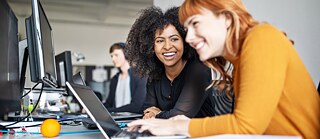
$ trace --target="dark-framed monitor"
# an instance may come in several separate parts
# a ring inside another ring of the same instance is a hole
[[[73,72],[71,56],[71,51],[65,51],[61,53],[56,55],[55,57],[56,67],[57,75],[57,79],[58,87],[61,88],[65,88],[68,95],[72,94],[71,93],[70,91],[66,86],[66,81],[71,82],[73,82]]]
[[[26,30],[28,47],[29,57],[30,74],[32,82],[44,82],[48,85],[53,87],[57,87],[57,77],[56,73],[55,54],[54,50],[53,41],[52,29],[48,19],[42,6],[40,0],[32,0],[32,15],[26,19]]]
[[[20,77],[19,68],[19,59],[18,36],[18,21],[16,17],[6,0],[1,0],[0,3],[0,61],[0,89],[1,87],[0,96],[0,117],[2,117],[6,114],[10,112],[19,111],[21,110],[21,98],[22,94],[20,86],[19,75]]]

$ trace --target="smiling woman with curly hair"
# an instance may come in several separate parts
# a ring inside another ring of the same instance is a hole
[[[210,69],[200,62],[196,53],[185,41],[186,33],[183,27],[179,22],[178,15],[178,8],[174,7],[168,10],[164,13],[158,7],[151,7],[143,10],[140,16],[133,25],[129,33],[127,40],[127,50],[128,58],[135,72],[142,77],[148,77],[147,90],[147,98],[144,105],[144,118],[149,118],[153,117],[162,118],[169,118],[176,115],[185,115],[188,117],[201,117],[217,115],[217,114],[214,110],[214,101],[210,95],[211,90],[206,90],[211,81],[211,74]],[[231,103],[227,106],[231,108]]]
[[[174,26],[178,32],[182,39],[184,48],[184,52],[182,58],[182,59],[186,60],[191,59],[197,57],[195,52],[184,40],[186,33],[184,30],[183,26],[180,25],[177,14],[178,10],[177,8],[173,8],[168,10],[165,15],[159,8],[152,7],[143,10],[140,16],[135,22],[132,27],[130,31],[127,39],[128,47],[127,51],[129,56],[130,61],[135,67],[137,73],[142,76],[147,76],[151,79],[159,79],[165,70],[164,65],[157,57],[154,53],[154,44],[156,31],[159,30],[161,33],[169,24]]]

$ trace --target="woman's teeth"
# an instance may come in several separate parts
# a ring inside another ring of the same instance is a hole
[[[199,49],[203,47],[204,46],[204,42],[201,42],[197,44],[195,48],[195,49]]]
[[[171,53],[165,53],[162,55],[167,56],[172,56],[176,53],[172,52],[169,52]]]

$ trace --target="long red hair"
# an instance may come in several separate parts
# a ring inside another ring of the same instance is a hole
[[[225,69],[228,62],[226,59],[230,60],[234,60],[238,58],[244,38],[245,38],[248,31],[253,27],[259,23],[251,17],[251,15],[247,10],[240,0],[185,0],[180,8],[179,13],[179,20],[182,25],[188,18],[188,17],[192,16],[196,14],[200,14],[201,8],[205,8],[212,11],[215,15],[223,14],[227,14],[232,18],[232,22],[227,32],[226,43],[226,53],[225,57],[215,57],[210,59],[205,62],[210,68],[214,69],[214,72],[219,72],[221,76],[219,80],[213,82],[209,87],[214,86],[221,84],[224,86],[227,85],[229,86],[229,90],[232,88],[233,81],[231,75],[227,73],[229,68]]]

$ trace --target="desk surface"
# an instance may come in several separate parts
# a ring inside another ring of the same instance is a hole
[[[302,139],[301,137],[295,136],[280,136],[264,135],[240,135],[230,134],[227,134],[223,135],[218,135],[205,137],[197,138],[198,139]]]
[[[104,139],[104,136],[97,130],[90,130],[86,129],[83,125],[69,126],[71,125],[62,125],[61,132],[58,136],[53,139],[92,139],[90,138],[99,139]],[[279,136],[259,135],[215,135],[217,136],[213,136],[198,138],[199,139],[228,139],[232,138],[239,139],[301,139],[301,137],[287,136]],[[41,139],[45,138],[40,134],[40,127],[30,127],[26,129],[33,134],[26,135],[25,133],[18,133],[14,135],[4,134],[5,135],[0,135],[0,138],[5,139],[18,139],[22,138],[27,139]],[[25,126],[29,125],[33,125],[41,123],[42,122],[23,122],[18,124],[15,126],[20,126],[25,125]],[[3,122],[0,124],[4,124]],[[149,138],[153,138],[155,137],[151,137]],[[19,131],[19,129],[16,130]]]
[[[53,139],[86,139],[91,138],[100,139],[104,139],[104,137],[99,130],[90,130],[86,129],[83,125],[69,126],[71,125],[61,125],[61,130],[60,134],[56,137]],[[40,133],[40,127],[39,126],[35,127],[28,127],[26,130],[32,134],[27,134],[19,132],[14,135],[6,134],[5,134],[1,136],[0,134],[0,138],[5,139],[18,139],[22,138],[31,139],[40,139],[44,138]],[[42,122],[23,122],[16,125],[14,126],[20,126],[35,125],[40,123]],[[17,129],[16,131],[21,131],[21,129]],[[3,122],[0,124],[4,124]]]

